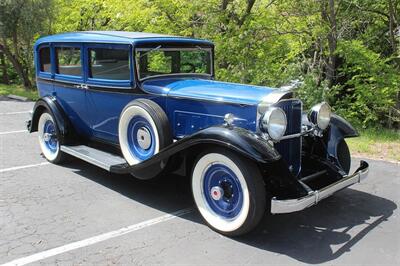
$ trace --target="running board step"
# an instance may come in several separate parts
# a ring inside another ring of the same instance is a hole
[[[126,164],[126,160],[120,156],[109,153],[90,147],[83,145],[73,146],[61,145],[61,151],[83,160],[106,170],[110,171],[111,167],[122,164]]]

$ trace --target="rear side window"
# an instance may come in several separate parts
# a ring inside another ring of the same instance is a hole
[[[56,47],[57,63],[57,73],[59,74],[75,76],[82,76],[81,53],[80,48],[74,47]]]
[[[90,64],[90,68],[89,77],[97,79],[118,80],[130,80],[129,54],[129,50],[121,49],[97,48],[89,48]]]
[[[44,47],[39,49],[39,55],[40,71],[43,72],[51,72],[51,65],[50,52],[50,48],[48,47]]]

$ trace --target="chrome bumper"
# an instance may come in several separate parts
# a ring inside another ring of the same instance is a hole
[[[359,182],[367,177],[369,170],[369,166],[367,162],[360,160],[360,167],[356,170],[354,174],[347,176],[336,182],[319,190],[312,191],[306,196],[297,199],[279,200],[274,197],[271,201],[271,213],[275,214],[284,213],[289,213],[299,211],[314,205],[318,203],[321,200],[328,197],[336,192],[352,185]]]

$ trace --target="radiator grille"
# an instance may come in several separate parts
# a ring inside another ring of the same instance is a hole
[[[276,149],[280,152],[283,158],[289,166],[293,174],[297,176],[300,172],[301,168],[301,137],[294,137],[296,138],[287,139],[275,144]],[[301,132],[302,105],[301,100],[291,99],[289,100],[285,100],[278,102],[275,106],[282,108],[286,115],[287,119],[287,127],[285,135],[289,135],[299,133]]]

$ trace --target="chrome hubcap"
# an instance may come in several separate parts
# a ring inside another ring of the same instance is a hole
[[[224,190],[220,187],[218,186],[214,186],[213,188],[212,186],[210,193],[212,198],[217,201],[221,199],[224,194]]]
[[[43,137],[44,141],[49,141],[56,136],[53,135],[55,134],[48,133],[44,133]]]
[[[141,148],[145,150],[149,149],[151,145],[151,136],[149,130],[145,127],[141,127],[137,132],[137,140],[140,147]]]

